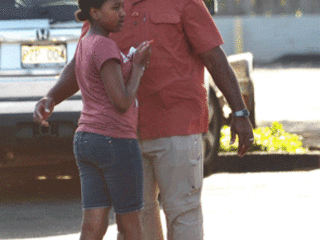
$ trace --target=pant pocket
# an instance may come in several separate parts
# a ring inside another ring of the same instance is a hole
[[[202,140],[201,135],[193,135],[189,144],[189,149],[190,151],[188,160],[189,168],[189,177],[188,177],[190,188],[190,195],[194,194],[200,191],[202,186],[203,178],[203,157]]]

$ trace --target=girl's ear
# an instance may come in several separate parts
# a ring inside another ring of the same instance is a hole
[[[94,20],[98,20],[100,15],[99,13],[99,9],[98,9],[91,7],[89,12],[91,16],[92,19]]]

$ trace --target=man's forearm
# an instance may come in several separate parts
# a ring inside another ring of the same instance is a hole
[[[229,104],[229,105],[233,112],[240,110],[245,108],[245,106],[240,90],[239,84],[234,72],[230,65],[225,63],[223,64],[219,64],[220,67],[216,68],[214,71],[210,71],[215,83],[221,92],[222,92],[226,99]]]
[[[50,97],[54,100],[55,104],[56,105],[75,94],[79,89],[76,78],[75,71],[75,62],[74,57],[64,68],[61,73],[57,82],[49,91],[46,96]]]
[[[230,106],[232,111],[236,111],[246,108],[242,98],[239,85],[237,79],[233,70],[227,60],[226,56],[223,51],[220,47],[218,47],[200,55],[204,63],[211,75],[215,83],[221,92],[222,92]]]

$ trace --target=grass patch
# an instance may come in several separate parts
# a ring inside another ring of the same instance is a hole
[[[277,122],[273,122],[271,127],[260,127],[253,130],[255,140],[248,152],[268,152],[291,153],[304,153],[308,151],[305,147],[304,149],[302,141],[302,136],[295,134],[286,132],[283,128],[283,125]],[[229,126],[223,126],[221,133],[220,144],[219,152],[237,152],[238,142],[238,138],[235,144],[230,145],[231,134]]]

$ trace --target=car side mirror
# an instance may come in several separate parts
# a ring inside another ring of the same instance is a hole
[[[212,14],[214,15],[214,14],[218,13],[218,0],[213,0],[213,10]]]

